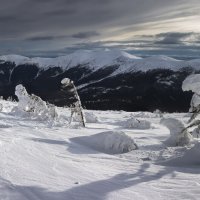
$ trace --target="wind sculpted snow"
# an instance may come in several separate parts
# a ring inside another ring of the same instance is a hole
[[[200,169],[192,163],[180,166],[164,165],[163,162],[183,156],[187,151],[187,147],[168,147],[163,143],[170,135],[169,130],[163,126],[159,124],[160,118],[156,113],[129,113],[121,111],[85,111],[94,113],[98,118],[98,122],[87,123],[85,128],[80,128],[76,126],[68,127],[67,120],[70,114],[69,109],[58,108],[60,123],[56,123],[50,127],[45,121],[16,115],[12,115],[11,110],[17,104],[12,102],[2,101],[3,109],[0,113],[1,124],[0,129],[0,199],[13,200],[112,200],[141,200],[145,199],[149,200],[153,199],[157,200],[176,199],[193,199],[198,200],[200,197],[200,192],[199,188],[200,182]],[[109,131],[122,131],[137,143],[138,149],[128,153],[111,155],[97,150],[90,147],[81,142],[74,142],[74,138],[81,137],[89,137]],[[148,120],[153,126],[149,129],[125,128],[119,123],[135,116],[140,120]],[[164,114],[164,117],[172,117],[180,120],[187,121],[189,116],[183,114]],[[190,152],[189,156],[194,156]]]

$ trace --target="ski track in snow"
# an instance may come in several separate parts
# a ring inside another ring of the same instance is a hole
[[[149,200],[154,199],[171,200],[184,199],[182,200],[196,199],[200,199],[200,171],[199,167],[177,167],[163,166],[158,163],[169,158],[173,158],[182,154],[185,149],[184,147],[170,148],[165,146],[163,143],[169,136],[169,130],[159,124],[160,118],[156,114],[146,113],[134,113],[107,111],[86,111],[92,112],[99,118],[99,123],[88,123],[86,128],[69,128],[66,124],[49,127],[45,122],[38,121],[9,114],[9,112],[15,103],[11,103],[3,101],[4,109],[0,114],[0,200],[103,200],[107,199],[112,200]],[[79,143],[73,142],[73,138],[92,135],[110,130],[121,130],[134,139],[139,147],[139,149],[124,154],[110,155],[94,150],[89,147]],[[153,124],[153,128],[145,130],[129,129],[122,127],[120,122],[127,119],[134,115],[151,122]],[[173,117],[187,121],[185,114],[165,114],[165,117]],[[62,115],[69,115],[69,112],[65,109],[58,109]]]

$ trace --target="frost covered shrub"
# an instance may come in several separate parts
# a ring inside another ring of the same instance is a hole
[[[98,123],[99,121],[98,117],[93,113],[91,112],[85,112],[85,119],[87,123]]]
[[[186,129],[188,129],[192,127],[196,127],[196,129],[194,129],[192,133],[193,137],[198,138],[199,138],[200,128],[200,120],[196,120],[197,117],[200,113],[200,74],[194,74],[189,76],[183,81],[182,87],[183,91],[190,91],[190,90],[195,93],[194,94],[191,100],[191,106],[189,111],[193,113],[192,114],[188,122],[189,124]]]
[[[33,94],[31,95],[28,94],[25,88],[21,85],[17,85],[16,87],[15,94],[18,98],[19,102],[18,101],[18,106],[13,109],[12,111],[19,114],[26,116],[30,116],[38,118],[41,120],[54,119],[56,118],[58,114],[57,115],[56,107],[52,105],[49,105],[39,97]]]
[[[194,94],[191,101],[191,106],[190,110],[191,112],[195,110],[200,104],[200,74],[195,74],[188,76],[183,82],[182,87],[183,91],[190,91],[194,92]]]
[[[168,140],[165,142],[170,146],[182,146],[189,145],[193,140],[193,138],[191,134],[185,128],[182,122],[176,119],[172,118],[167,118],[169,119],[163,119],[159,122],[163,125],[167,127],[170,131],[170,136]]]
[[[126,121],[121,123],[122,126],[126,128],[142,129],[147,129],[151,128],[151,123],[149,121],[143,120],[139,120],[135,118],[131,117],[133,118],[131,118]]]
[[[191,135],[195,138],[200,138],[200,129],[199,128],[195,128],[192,132]]]
[[[62,91],[71,95],[71,98],[69,99],[73,100],[70,107],[71,109],[71,116],[69,122],[70,125],[72,121],[74,121],[79,122],[84,128],[85,126],[85,120],[81,103],[80,98],[78,94],[77,89],[75,86],[73,81],[68,78],[63,78],[61,82],[62,86],[61,88]]]

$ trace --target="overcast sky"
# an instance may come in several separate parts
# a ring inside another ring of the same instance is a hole
[[[81,49],[95,49],[116,48],[140,55],[162,54],[178,56],[189,56],[200,57],[200,0],[0,0],[0,54],[19,54],[31,56],[54,56],[63,55]]]

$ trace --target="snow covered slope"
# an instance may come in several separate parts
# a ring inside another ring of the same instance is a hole
[[[85,111],[91,112],[98,117],[99,122],[95,123],[88,123],[86,128],[68,127],[66,122],[67,118],[70,114],[68,110],[62,108],[58,109],[60,113],[59,121],[51,125],[42,121],[9,113],[16,103],[1,101],[3,105],[3,110],[0,114],[0,197],[1,200],[134,200],[173,200],[181,199],[186,200],[192,199],[196,200],[200,199],[200,192],[199,188],[200,182],[200,174],[199,162],[186,163],[186,158],[180,167],[174,160],[172,164],[167,160],[175,159],[179,160],[182,155],[182,161],[189,154],[184,154],[188,150],[184,147],[177,147],[169,148],[163,143],[169,136],[169,131],[164,127],[159,124],[160,119],[159,115],[152,113],[132,113],[108,111],[107,112],[97,111]],[[94,135],[116,130],[121,131],[136,141],[139,148],[128,153],[111,155],[92,148],[87,144],[91,141],[89,139],[87,143],[81,142],[83,137],[87,138]],[[154,128],[146,130],[130,129],[126,129],[120,124],[135,116],[150,121]],[[164,117],[173,117],[180,119],[184,122],[189,119],[183,114],[176,114],[166,115],[165,113]],[[190,150],[190,158],[193,155]]]
[[[16,62],[17,65],[22,64],[28,64],[26,63],[33,64],[37,64],[42,68],[44,68],[54,66],[61,67],[65,69],[66,69],[80,65],[89,64],[90,67],[93,68],[97,69],[101,67],[114,64],[120,61],[127,62],[125,61],[131,60],[140,59],[140,57],[137,57],[122,51],[115,50],[113,51],[77,51],[74,53],[64,56],[62,56],[54,58],[42,58],[38,57],[32,58],[22,57],[24,56],[10,55],[0,56],[0,60],[15,62]]]
[[[198,59],[193,60],[189,61],[184,61],[178,60],[165,56],[154,56],[146,58],[141,58],[130,54],[123,51],[115,50],[104,50],[94,51],[80,50],[71,54],[54,58],[39,58],[41,57],[30,58],[14,55],[8,55],[0,56],[0,60],[7,61],[15,62],[16,65],[23,64],[36,64],[42,68],[46,68],[54,66],[61,67],[65,70],[79,65],[83,65],[87,64],[90,68],[94,70],[111,65],[120,65],[120,68],[114,74],[120,73],[124,73],[130,71],[136,70],[137,71],[146,71],[151,69],[162,68],[166,69],[178,70],[181,68],[187,67],[189,66],[198,70],[200,70],[200,60]]]

